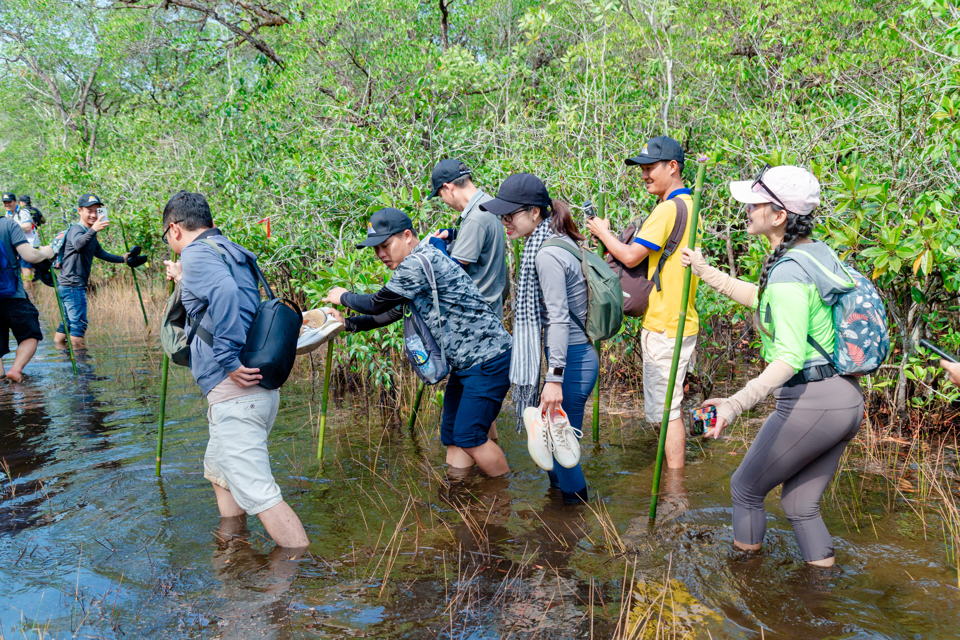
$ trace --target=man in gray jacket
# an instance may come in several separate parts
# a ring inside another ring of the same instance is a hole
[[[461,264],[496,314],[503,319],[503,299],[507,288],[506,241],[502,225],[497,217],[480,209],[479,205],[489,201],[493,198],[476,187],[472,181],[470,168],[458,159],[445,159],[436,165],[431,175],[432,189],[428,199],[440,196],[444,203],[460,213],[456,229],[443,229],[434,234],[447,242],[450,256]]]
[[[310,543],[299,518],[284,500],[271,472],[267,441],[279,409],[279,390],[268,390],[259,386],[259,370],[242,366],[239,357],[260,301],[259,288],[251,266],[257,259],[253,253],[226,238],[214,225],[208,203],[201,194],[182,191],[172,197],[163,211],[163,239],[182,259],[178,262],[166,261],[168,278],[180,282],[182,302],[192,322],[200,318],[197,336],[191,343],[190,366],[192,374],[208,401],[209,439],[204,459],[204,477],[212,482],[222,519],[257,515],[276,544],[282,547],[303,548]]]

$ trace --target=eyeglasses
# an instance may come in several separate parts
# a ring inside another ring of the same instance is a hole
[[[514,216],[524,213],[528,212],[532,209],[529,207],[525,207],[527,208],[520,209],[512,213],[501,216],[501,218],[505,223],[510,224],[513,222]]]
[[[173,224],[179,224],[183,222],[183,219],[171,222],[164,231],[161,237],[162,242],[166,245],[169,245],[169,242],[166,236],[169,232]]]
[[[770,169],[771,165],[767,163],[761,169],[750,187],[752,189],[759,184],[769,195],[780,208],[789,211],[787,208],[772,190],[768,186],[763,183],[762,178],[766,171]]]

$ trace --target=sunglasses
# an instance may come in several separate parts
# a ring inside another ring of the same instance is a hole
[[[761,169],[752,184],[751,189],[759,185],[763,188],[766,193],[772,198],[775,203],[783,209],[789,211],[787,208],[772,190],[768,186],[763,183],[762,178],[767,170],[771,169],[771,164],[765,164]]]
[[[169,242],[166,236],[169,232],[173,224],[179,224],[183,222],[183,220],[178,220],[170,223],[164,231],[161,237],[162,242],[166,245],[169,245]]]

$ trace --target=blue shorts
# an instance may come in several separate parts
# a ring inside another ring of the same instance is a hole
[[[59,286],[58,288],[69,326],[71,336],[80,338],[84,337],[88,325],[87,320],[87,292],[86,287],[75,287]],[[57,333],[66,334],[62,321],[57,329]]]
[[[31,269],[29,270],[35,269],[35,265],[18,256],[18,260],[21,268],[24,269]]]
[[[441,441],[443,445],[470,448],[480,446],[487,442],[490,426],[499,414],[502,403],[510,387],[509,374],[512,350],[508,350],[496,357],[465,370],[451,373],[445,390],[441,428]]]

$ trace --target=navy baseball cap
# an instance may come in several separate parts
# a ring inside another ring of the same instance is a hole
[[[79,198],[78,203],[78,208],[83,207],[88,207],[96,205],[101,205],[103,204],[97,196],[92,194],[84,194]]]
[[[16,197],[14,193],[10,192],[5,192],[2,196],[2,201],[5,202],[16,202]]]
[[[28,195],[21,195],[19,198],[19,202],[21,202],[27,205],[32,205],[31,197]]]
[[[649,165],[661,161],[667,161],[674,160],[680,163],[684,163],[684,152],[680,144],[675,140],[668,136],[660,136],[650,139],[643,147],[639,155],[625,160],[625,165]]]
[[[436,197],[443,185],[452,182],[461,177],[472,173],[468,166],[458,159],[446,159],[439,162],[432,171],[431,179],[432,185],[432,190],[428,196],[428,200]]]
[[[413,230],[412,220],[403,212],[394,208],[384,208],[375,212],[368,221],[367,230],[367,238],[356,246],[360,248],[377,246],[387,240],[390,236],[408,229]]]
[[[549,193],[543,182],[537,176],[527,173],[518,173],[510,176],[502,183],[497,193],[496,198],[480,205],[480,209],[498,216],[508,215],[522,208],[530,206],[538,206],[544,209],[549,208],[552,203]]]

